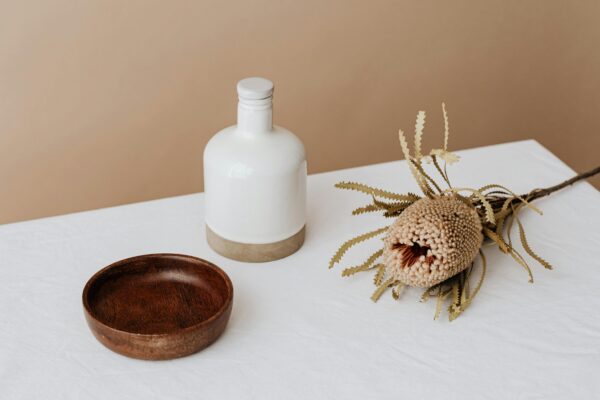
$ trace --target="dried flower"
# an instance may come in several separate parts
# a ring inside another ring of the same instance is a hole
[[[383,257],[387,274],[405,285],[429,288],[459,273],[469,266],[477,254],[483,240],[482,227],[477,212],[455,196],[439,196],[432,199],[424,198],[417,201],[407,208],[403,212],[389,228],[384,243]]]
[[[392,298],[399,299],[402,288],[406,285],[427,288],[422,295],[422,301],[432,297],[438,298],[434,318],[439,317],[445,300],[451,300],[448,309],[449,319],[453,320],[468,307],[479,290],[485,277],[486,259],[480,248],[484,239],[495,242],[503,253],[508,254],[527,271],[531,283],[534,277],[526,260],[514,246],[511,237],[511,227],[516,221],[522,246],[527,254],[547,269],[553,268],[549,263],[533,251],[527,240],[523,226],[518,216],[521,209],[527,207],[542,214],[531,202],[600,172],[600,167],[578,175],[557,185],[544,189],[536,189],[524,195],[517,195],[502,185],[490,184],[477,189],[452,187],[445,166],[458,161],[459,157],[448,151],[449,125],[445,107],[442,103],[445,130],[443,148],[431,150],[428,155],[424,155],[421,148],[423,131],[425,123],[425,111],[419,111],[415,125],[414,156],[411,156],[404,132],[399,132],[400,145],[409,168],[424,197],[411,193],[399,194],[354,182],[339,182],[336,187],[361,192],[370,195],[372,202],[354,210],[353,215],[381,211],[385,217],[397,218],[392,225],[361,234],[344,242],[328,263],[331,268],[342,259],[344,255],[352,246],[385,233],[384,246],[373,253],[362,264],[344,269],[341,276],[349,276],[362,271],[375,270],[374,281],[377,288],[371,297],[376,302],[386,290],[391,288]],[[449,189],[443,189],[426,171],[423,161],[431,163]],[[469,285],[478,252],[481,257],[481,270],[477,284],[473,287]],[[382,257],[383,263],[377,262]]]

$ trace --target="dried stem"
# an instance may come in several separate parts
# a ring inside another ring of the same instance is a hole
[[[526,194],[520,196],[528,201],[532,201],[549,195],[568,186],[572,185],[577,182],[588,178],[600,173],[600,166],[583,173],[581,173],[565,181],[553,186],[547,188],[539,189],[535,189]],[[506,199],[506,197],[496,197],[498,198],[488,199],[495,211],[500,207],[501,207]],[[515,203],[520,202],[516,197],[514,200]]]
[[[562,189],[575,183],[581,180],[586,179],[600,173],[600,166],[599,166],[591,170],[577,175],[561,183],[551,187],[543,189],[536,189],[532,190],[529,194],[523,197],[531,201],[539,198],[544,197],[552,193]]]

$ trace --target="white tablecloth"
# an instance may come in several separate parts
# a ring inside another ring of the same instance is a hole
[[[487,247],[488,277],[472,306],[454,322],[432,320],[435,302],[419,303],[420,290],[406,290],[398,303],[387,294],[375,305],[369,298],[374,288],[370,273],[342,279],[339,268],[327,270],[328,260],[343,240],[384,223],[383,216],[350,216],[351,209],[369,202],[365,195],[333,189],[335,181],[351,180],[399,191],[418,190],[403,162],[393,162],[309,176],[309,213],[306,243],[298,253],[279,261],[262,264],[246,264],[226,259],[211,251],[205,242],[203,220],[203,194],[197,194],[0,226],[0,399],[9,399],[379,399],[424,398],[557,399],[591,399],[600,397],[600,194],[585,182],[538,202],[544,217],[525,210],[522,217],[531,245],[556,266],[551,272],[533,263],[535,284],[528,284],[525,270],[495,248]],[[87,279],[100,268],[119,259],[139,254],[159,252],[185,253],[205,258],[221,266],[231,277],[236,291],[233,312],[227,331],[215,344],[198,354],[171,361],[154,362],[129,359],[107,350],[92,336],[84,320],[80,294]],[[456,187],[477,187],[490,182],[503,184],[519,192],[554,184],[573,175],[573,171],[535,141],[525,141],[459,152],[462,161],[448,170]],[[352,249],[346,264],[356,263],[374,250],[377,241]]]

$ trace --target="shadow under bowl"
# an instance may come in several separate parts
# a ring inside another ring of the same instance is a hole
[[[149,360],[160,360],[181,357],[197,352],[213,343],[224,331],[231,313],[233,298],[233,286],[227,274],[214,264],[196,257],[174,254],[150,254],[125,259],[112,264],[93,275],[85,286],[82,297],[86,320],[94,336],[106,347],[125,356]]]

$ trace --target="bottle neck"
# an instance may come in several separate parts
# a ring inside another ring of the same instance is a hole
[[[239,96],[238,106],[237,123],[238,130],[244,133],[255,134],[266,133],[272,131],[272,97],[257,100],[253,99],[246,99]]]

